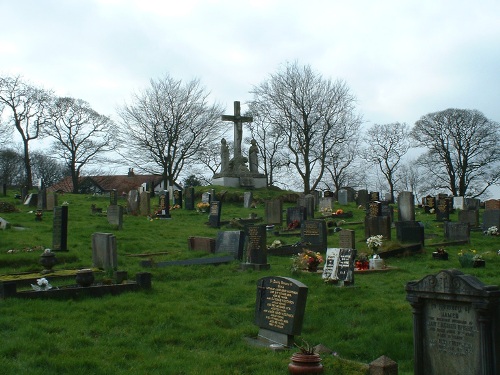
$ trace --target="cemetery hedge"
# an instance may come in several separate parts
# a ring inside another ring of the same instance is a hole
[[[66,194],[59,196],[59,203],[66,201],[69,206],[68,251],[56,253],[61,262],[55,270],[87,268],[92,264],[91,235],[96,232],[111,232],[117,237],[118,268],[128,271],[129,277],[144,271],[152,272],[152,289],[96,298],[85,297],[63,300],[6,298],[0,301],[0,327],[2,334],[0,365],[3,374],[241,374],[285,374],[292,351],[276,352],[249,345],[244,337],[255,337],[259,329],[253,324],[257,279],[272,275],[296,278],[310,287],[301,338],[314,345],[321,344],[331,349],[336,355],[322,354],[326,374],[367,374],[367,364],[384,354],[398,362],[400,374],[413,374],[413,341],[412,314],[404,289],[407,282],[444,269],[460,268],[457,252],[463,249],[474,249],[486,259],[486,267],[462,269],[487,284],[499,285],[500,237],[485,236],[479,231],[472,231],[470,244],[446,246],[450,260],[444,261],[432,260],[431,252],[444,240],[442,223],[434,220],[434,216],[417,209],[416,219],[424,223],[427,244],[422,253],[386,259],[390,272],[355,274],[355,286],[340,288],[322,283],[320,274],[302,273],[292,276],[290,257],[269,256],[270,271],[241,270],[238,262],[216,266],[176,266],[161,268],[143,268],[140,260],[151,259],[155,262],[211,256],[205,252],[187,250],[187,237],[192,236],[216,237],[218,229],[207,227],[207,215],[181,209],[171,210],[171,220],[150,220],[141,216],[125,215],[122,231],[109,226],[105,215],[91,214],[91,203],[106,210],[109,197]],[[0,275],[41,271],[38,259],[43,249],[52,247],[52,212],[44,212],[42,221],[36,221],[32,208],[22,205],[13,198],[16,192],[9,190],[7,197],[0,197],[0,201],[14,204],[18,211],[0,214],[12,227],[0,232]],[[282,195],[295,196],[289,192],[254,190],[257,208],[245,209],[242,204],[243,191],[228,189],[227,197],[233,197],[222,204],[222,221],[247,217],[252,212],[264,216],[264,200]],[[340,208],[354,212],[352,217],[336,225],[355,230],[357,251],[365,252],[363,212],[352,203]],[[277,238],[289,244],[298,239],[271,234],[267,238],[268,245]],[[328,247],[338,247],[338,234],[328,234]],[[55,286],[73,284],[73,280],[51,280],[50,273],[47,278]],[[384,243],[382,250],[398,248],[399,244],[395,240]],[[98,274],[98,281],[109,274],[109,270]],[[143,253],[164,253],[160,255],[139,257]],[[208,189],[199,187],[197,196]],[[457,220],[457,213],[451,215],[452,222]],[[294,205],[291,198],[285,207]]]

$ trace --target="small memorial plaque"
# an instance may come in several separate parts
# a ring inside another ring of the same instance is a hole
[[[323,271],[322,277],[324,280],[336,282],[342,285],[354,285],[354,263],[357,251],[353,249],[329,248],[327,251],[325,259],[325,265]]]

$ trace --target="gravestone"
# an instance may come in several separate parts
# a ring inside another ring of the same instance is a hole
[[[464,197],[460,196],[456,197],[453,197],[453,206],[455,209],[462,210],[465,208],[465,201]]]
[[[480,200],[476,198],[465,198],[465,205],[464,209],[479,210],[480,208]]]
[[[347,190],[343,189],[342,189],[338,191],[338,199],[339,205],[347,205],[348,203],[348,195]]]
[[[161,219],[166,219],[170,218],[169,208],[169,192],[165,190],[159,194],[159,209],[156,216],[160,218]]]
[[[332,191],[328,190],[326,190],[325,192],[324,190],[323,197],[326,198],[332,198],[334,197],[334,193]]]
[[[7,184],[3,183],[2,186],[2,194],[4,197],[7,196]]]
[[[56,206],[53,210],[53,232],[52,251],[68,251],[67,243],[68,225],[68,206]]]
[[[116,189],[112,189],[110,192],[110,205],[117,205],[118,203],[118,194]]]
[[[301,334],[308,291],[308,287],[299,281],[290,278],[275,276],[260,278],[257,283],[257,289],[255,313],[255,323],[259,328],[258,338],[266,342],[280,344],[287,347],[292,347],[294,344],[294,336]]]
[[[432,196],[429,195],[424,198],[425,203],[424,205],[424,209],[425,213],[434,213],[435,208],[436,204],[436,198]]]
[[[415,211],[414,196],[412,192],[404,191],[399,194],[397,199],[398,207],[398,221],[415,221]]]
[[[308,194],[300,198],[297,201],[297,206],[300,207],[304,207],[306,211],[306,218],[309,219],[313,219],[314,217],[315,206],[314,202],[314,198],[312,194]]]
[[[107,211],[107,220],[109,224],[115,227],[119,230],[123,229],[123,207],[120,205],[109,205]]]
[[[194,210],[195,208],[195,189],[192,187],[186,187],[184,191],[184,208],[187,210]]]
[[[380,202],[381,206],[380,205],[381,211],[381,216],[386,216],[390,218],[390,220],[391,224],[394,220],[393,221],[394,216],[393,207],[390,203],[389,201],[384,201]]]
[[[52,193],[48,193],[46,199],[46,209],[49,211],[53,211],[54,207],[58,206],[58,197],[57,193],[53,192]]]
[[[216,239],[215,246],[215,253],[228,253],[234,256],[234,258],[239,260],[243,260],[243,254],[245,239],[245,231],[219,231]]]
[[[307,220],[302,223],[301,228],[301,242],[308,245],[306,245],[308,249],[318,252],[322,252],[326,251],[327,247],[327,231],[326,222],[323,220]]]
[[[370,201],[368,205],[368,216],[373,217],[377,217],[382,216],[382,203],[378,201]]]
[[[453,241],[470,241],[470,226],[468,223],[452,222],[445,222],[444,227],[444,235],[446,240]]]
[[[243,269],[248,269],[250,268],[260,270],[269,269],[270,266],[267,262],[267,246],[266,242],[267,240],[266,225],[250,225],[246,227],[246,239],[247,237],[246,246],[245,263],[240,264]]]
[[[436,216],[436,220],[439,221],[449,221],[450,205],[449,207],[450,201],[446,198],[442,198],[437,201],[435,209]]]
[[[365,189],[360,189],[362,190],[358,190],[356,197],[356,204],[359,206],[366,207],[369,201],[369,194],[367,190]]]
[[[251,208],[251,207],[253,200],[253,193],[251,192],[244,192],[244,208]]]
[[[488,199],[490,200],[486,200],[484,203],[485,210],[500,210],[500,199]]]
[[[188,248],[189,250],[198,251],[205,251],[211,253],[215,253],[216,243],[215,239],[216,238],[191,236],[192,237],[188,237]]]
[[[323,198],[319,198],[319,210],[320,212],[331,213],[333,209],[333,198],[331,197],[321,197]]]
[[[47,210],[47,193],[46,189],[40,189],[38,193],[37,209],[42,210]]]
[[[458,221],[461,223],[467,223],[473,228],[479,227],[479,210],[462,210],[458,212]]]
[[[183,207],[183,203],[182,192],[181,190],[174,190],[173,193],[173,204],[180,207],[181,208]]]
[[[221,211],[222,202],[213,200],[210,204],[209,215],[209,226],[214,228],[218,228],[220,227]]]
[[[130,214],[134,215],[138,214],[139,208],[139,194],[137,190],[130,190],[128,194],[127,203],[127,212]]]
[[[424,227],[422,223],[415,221],[399,221],[395,223],[397,240],[402,243],[419,243],[423,246],[425,241],[424,232]]]
[[[355,249],[355,232],[354,230],[346,229],[342,229],[339,233],[339,248],[342,248]]]
[[[328,248],[326,253],[325,264],[322,275],[322,279],[326,281],[332,281],[339,284],[341,286],[354,285],[354,263],[357,252],[355,249],[347,248]]]
[[[287,226],[291,224],[292,222],[296,221],[300,224],[307,219],[307,215],[305,207],[301,207],[299,206],[297,207],[289,207],[287,208],[286,217]]]
[[[206,192],[202,193],[201,201],[204,203],[210,203],[211,199],[211,194],[209,192]]]
[[[266,224],[275,225],[282,225],[283,221],[283,201],[280,199],[274,199],[272,200],[265,201],[265,220]]]
[[[369,199],[369,200],[373,202],[374,201],[380,201],[380,193],[378,192],[370,192]]]
[[[321,192],[318,190],[315,190],[311,191],[311,193],[313,196],[314,202],[314,206],[316,210],[319,204],[319,200],[322,196],[321,197]]]
[[[31,193],[26,196],[26,198],[23,204],[27,206],[33,207],[37,207],[38,205],[38,194],[34,193]]]
[[[145,216],[150,215],[151,210],[150,205],[150,192],[148,191],[144,191],[140,193],[139,198],[139,210],[141,215]]]
[[[116,238],[113,234],[109,233],[92,233],[92,263],[93,267],[94,267],[106,270],[109,269],[116,269],[118,265],[117,262],[117,251]]]
[[[216,193],[215,189],[211,188],[213,189],[210,189],[210,202],[217,200]]]
[[[351,188],[353,187],[346,187],[342,188],[347,191],[347,201],[349,202],[353,202],[355,201],[356,193],[355,189]]]
[[[21,201],[24,203],[29,193],[28,190],[29,189],[25,186],[23,186],[21,189]]]
[[[485,232],[489,227],[496,226],[500,231],[500,210],[484,210],[482,218],[482,228]]]
[[[414,375],[443,375],[500,374],[500,326],[498,321],[499,315],[500,291],[498,286],[486,285],[476,278],[456,270],[443,270],[437,274],[424,276],[421,280],[408,282],[406,286],[407,298],[413,309]]]
[[[386,216],[377,216],[373,217],[369,216],[365,216],[364,224],[365,226],[365,237],[368,238],[375,235],[382,235],[385,239],[390,240],[391,238],[391,224],[390,217]]]

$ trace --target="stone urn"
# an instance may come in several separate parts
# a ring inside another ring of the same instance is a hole
[[[82,269],[76,272],[76,282],[79,286],[83,287],[87,287],[91,285],[94,281],[94,274],[92,270],[90,269]]]
[[[45,251],[40,257],[40,261],[39,259],[40,264],[45,268],[42,272],[43,273],[48,273],[53,272],[52,269],[58,262],[57,258],[53,252]]]
[[[294,353],[290,359],[291,361],[288,366],[289,374],[299,375],[312,374],[323,374],[323,366],[321,362],[321,357],[317,354],[309,354],[298,352]]]

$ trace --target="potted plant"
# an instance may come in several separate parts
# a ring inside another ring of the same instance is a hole
[[[466,268],[475,267],[473,268],[485,267],[485,261],[481,255],[477,254],[477,250],[461,250],[458,254],[459,260],[461,267]]]
[[[323,374],[323,366],[321,362],[321,358],[308,343],[303,340],[303,345],[299,346],[300,345],[295,344],[301,351],[294,353],[290,359],[291,361],[288,366],[289,372],[291,374],[297,375],[314,374]]]
[[[433,259],[448,260],[449,256],[445,248],[439,247],[441,248],[437,248],[432,254]]]
[[[323,258],[319,252],[315,252],[305,248],[302,252],[297,254],[292,257],[292,265],[291,269],[293,273],[297,272],[300,270],[306,270],[310,272],[317,272],[319,265],[324,261]]]

